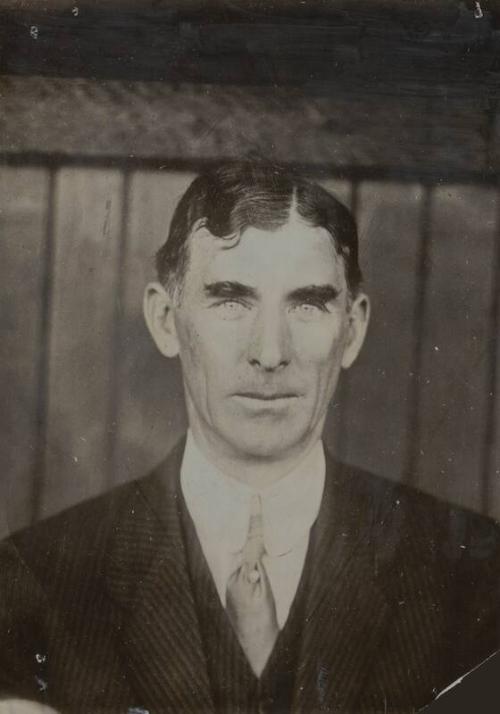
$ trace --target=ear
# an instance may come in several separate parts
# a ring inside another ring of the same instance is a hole
[[[342,359],[342,367],[347,370],[355,360],[359,353],[363,344],[365,338],[370,316],[370,302],[368,296],[363,293],[361,293],[356,296],[351,305],[348,315],[348,331],[346,343]]]
[[[173,300],[171,296],[161,284],[157,282],[147,284],[144,295],[143,307],[146,324],[158,348],[163,355],[167,357],[174,357],[178,355],[179,351],[179,347],[174,318],[174,309]]]

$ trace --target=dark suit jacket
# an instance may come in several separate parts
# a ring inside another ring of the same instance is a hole
[[[214,712],[207,670],[187,566],[184,540],[179,515],[179,472],[182,445],[153,474],[65,512],[9,539],[0,548],[0,693],[45,701],[62,711],[73,712]],[[441,689],[500,647],[500,529],[495,523],[367,473],[333,462],[329,457],[324,497],[309,551],[312,562],[296,676],[293,712],[412,712],[429,702]]]

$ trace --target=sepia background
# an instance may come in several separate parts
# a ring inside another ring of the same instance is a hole
[[[199,168],[221,159],[256,154],[300,166],[352,208],[358,220],[366,288],[373,301],[373,317],[365,347],[356,365],[344,375],[331,407],[324,439],[340,458],[395,480],[402,480],[445,499],[500,518],[500,424],[499,379],[500,206],[498,175],[500,154],[499,37],[495,4],[484,5],[484,17],[474,19],[472,3],[445,2],[388,3],[311,3],[305,15],[297,3],[276,3],[271,17],[266,3],[187,3],[188,15],[166,13],[165,3],[147,3],[148,12],[122,2],[120,12],[106,4],[61,2],[42,12],[26,3],[2,3],[3,50],[0,81],[0,279],[1,481],[0,534],[8,533],[147,472],[179,438],[186,426],[179,365],[160,357],[146,332],[141,313],[142,291],[153,274],[153,255],[165,238],[175,204]]]

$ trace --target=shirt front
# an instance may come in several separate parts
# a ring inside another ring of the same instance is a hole
[[[247,538],[252,501],[257,495],[261,501],[265,552],[262,561],[269,579],[275,602],[279,627],[284,626],[302,574],[311,528],[317,518],[323,493],[325,477],[325,460],[322,442],[319,440],[295,469],[271,486],[256,490],[223,473],[208,460],[197,446],[191,432],[188,433],[181,471],[181,487],[184,498],[223,607],[226,607],[226,588],[230,576],[241,564],[242,550]]]

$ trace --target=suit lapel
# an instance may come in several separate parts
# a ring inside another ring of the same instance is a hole
[[[309,555],[312,565],[306,609],[302,644],[298,663],[293,712],[312,711],[346,712],[353,704],[372,660],[373,654],[386,630],[390,608],[378,579],[375,554],[377,524],[375,520],[376,504],[370,495],[364,495],[356,482],[356,474],[349,473],[348,468],[327,461],[327,475],[322,505],[312,536]]]
[[[178,509],[178,480],[183,448],[182,443],[164,465],[152,475],[138,484],[116,530],[115,540],[110,555],[107,576],[108,591],[118,606],[117,611],[116,629],[122,651],[131,673],[133,688],[138,697],[137,705],[152,711],[196,713],[213,711],[206,665],[187,565],[184,542]]]

